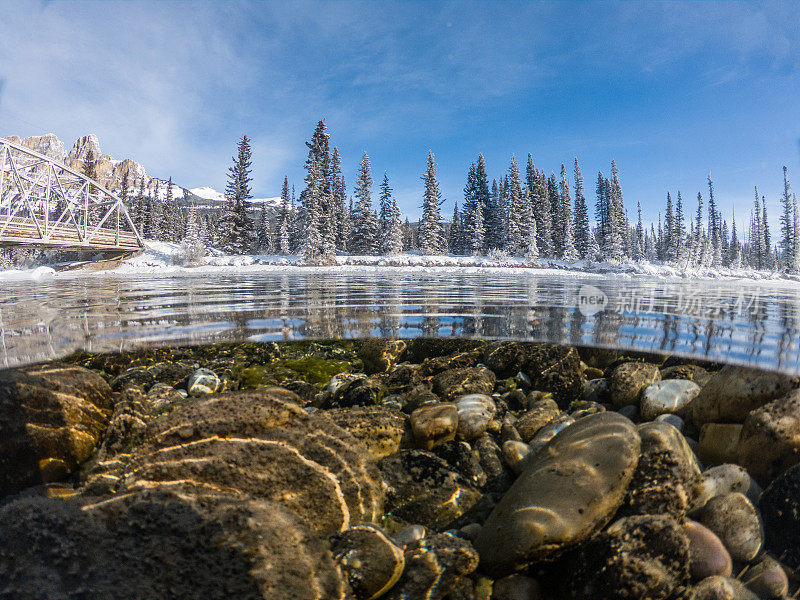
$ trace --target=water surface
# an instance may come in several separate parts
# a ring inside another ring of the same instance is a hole
[[[800,371],[799,331],[800,321],[800,286],[790,282],[664,280],[639,276],[628,278],[526,271],[461,272],[449,269],[414,271],[387,268],[358,271],[314,269],[296,269],[233,274],[229,272],[135,276],[112,273],[64,273],[44,281],[0,281],[0,365],[10,366],[57,358],[79,348],[92,352],[125,350],[142,345],[163,345],[244,340],[267,341],[374,336],[456,336],[556,342],[662,352],[758,366],[795,373]]]

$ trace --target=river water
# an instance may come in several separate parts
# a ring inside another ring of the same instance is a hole
[[[272,341],[312,338],[454,336],[560,342],[684,355],[796,373],[800,371],[800,285],[791,282],[667,280],[645,277],[610,277],[534,271],[460,271],[449,269],[418,271],[388,268],[359,270],[293,269],[274,271],[130,275],[111,273],[59,273],[56,277],[38,281],[0,280],[0,366],[12,366],[57,358],[80,348],[92,352],[125,350],[142,345],[170,345],[241,340]]]

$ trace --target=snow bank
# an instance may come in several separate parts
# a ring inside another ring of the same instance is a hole
[[[152,273],[165,274],[216,272],[245,272],[285,270],[330,270],[335,269],[360,271],[390,268],[401,270],[437,269],[458,270],[464,272],[482,272],[511,271],[541,274],[614,276],[619,277],[633,277],[642,276],[666,279],[742,279],[754,280],[800,281],[800,277],[774,272],[724,268],[720,269],[684,267],[628,261],[619,263],[579,261],[571,262],[552,259],[532,260],[520,257],[498,256],[427,256],[414,253],[405,253],[395,256],[337,256],[335,265],[308,265],[298,256],[262,255],[228,255],[211,248],[198,267],[185,267],[180,244],[148,241],[148,249],[139,256],[126,260],[117,269],[109,272],[140,274]]]

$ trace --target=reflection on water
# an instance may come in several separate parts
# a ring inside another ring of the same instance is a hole
[[[0,365],[9,366],[59,357],[79,348],[95,352],[127,349],[142,344],[178,344],[249,339],[258,341],[375,336],[458,336],[563,342],[698,356],[730,362],[746,363],[793,372],[800,371],[799,339],[800,291],[796,284],[773,282],[728,282],[664,281],[646,278],[622,279],[529,272],[455,273],[451,271],[412,273],[406,271],[334,272],[321,270],[293,271],[283,273],[211,274],[143,278],[108,274],[72,274],[43,282],[4,281],[0,290]]]

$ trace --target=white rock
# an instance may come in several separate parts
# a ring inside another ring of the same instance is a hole
[[[668,379],[654,382],[644,390],[641,400],[640,409],[643,419],[650,421],[662,414],[682,414],[689,404],[699,393],[701,388],[693,381],[678,379]]]

